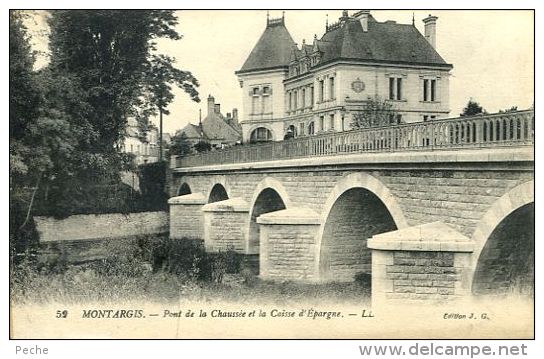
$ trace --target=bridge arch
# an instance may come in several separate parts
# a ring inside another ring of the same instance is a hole
[[[215,183],[209,191],[207,203],[212,203],[229,199],[229,196],[227,190],[224,185],[225,184],[219,183]]]
[[[257,217],[263,214],[288,208],[292,205],[288,194],[281,182],[271,177],[268,177],[259,182],[255,189],[250,204],[247,229],[247,245],[246,252],[251,255],[258,256],[260,249],[260,228],[256,221]]]
[[[474,294],[505,294],[509,291],[522,288],[513,288],[529,278],[535,273],[533,265],[534,259],[534,179],[515,187],[494,202],[490,209],[482,217],[472,235],[475,247],[472,259],[469,287]],[[511,236],[517,237],[515,242],[511,240]],[[519,277],[520,270],[525,272]],[[534,286],[528,290],[534,290]]]
[[[322,210],[321,225],[317,237],[317,246],[318,256],[316,271],[324,281],[351,281],[357,273],[370,274],[370,251],[366,246],[366,240],[372,235],[397,229],[407,227],[407,223],[403,213],[394,196],[384,184],[372,175],[361,173],[352,173],[342,178],[336,185],[329,196]]]
[[[190,185],[186,182],[185,182],[181,184],[177,192],[177,194],[178,196],[190,194],[192,193]]]

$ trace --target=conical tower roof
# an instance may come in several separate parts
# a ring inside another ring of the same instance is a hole
[[[284,17],[277,19],[267,19],[267,27],[248,57],[242,67],[237,73],[242,73],[260,70],[287,67],[289,63],[292,49],[296,45],[285,25]]]

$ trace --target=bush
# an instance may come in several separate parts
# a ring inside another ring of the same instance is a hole
[[[207,253],[201,240],[180,239],[180,240],[165,239],[156,243],[152,250],[152,264],[154,272],[161,271],[165,271],[178,274],[185,274],[194,279],[206,281],[212,281],[216,283],[221,283],[225,273],[239,273],[241,265],[241,255],[237,253],[231,248],[226,251],[215,253]]]

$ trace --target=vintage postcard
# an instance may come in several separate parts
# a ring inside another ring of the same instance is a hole
[[[10,10],[10,338],[19,339],[534,339],[535,238],[534,189],[534,10],[346,10]]]

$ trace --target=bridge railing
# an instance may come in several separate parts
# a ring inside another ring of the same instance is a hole
[[[534,144],[534,110],[511,112],[436,120],[432,121],[353,130],[304,137],[283,141],[239,146],[176,158],[171,164],[176,167],[192,167],[208,165],[253,162],[321,156],[369,152],[394,152],[418,150],[433,150],[472,147],[494,147],[528,145]]]

